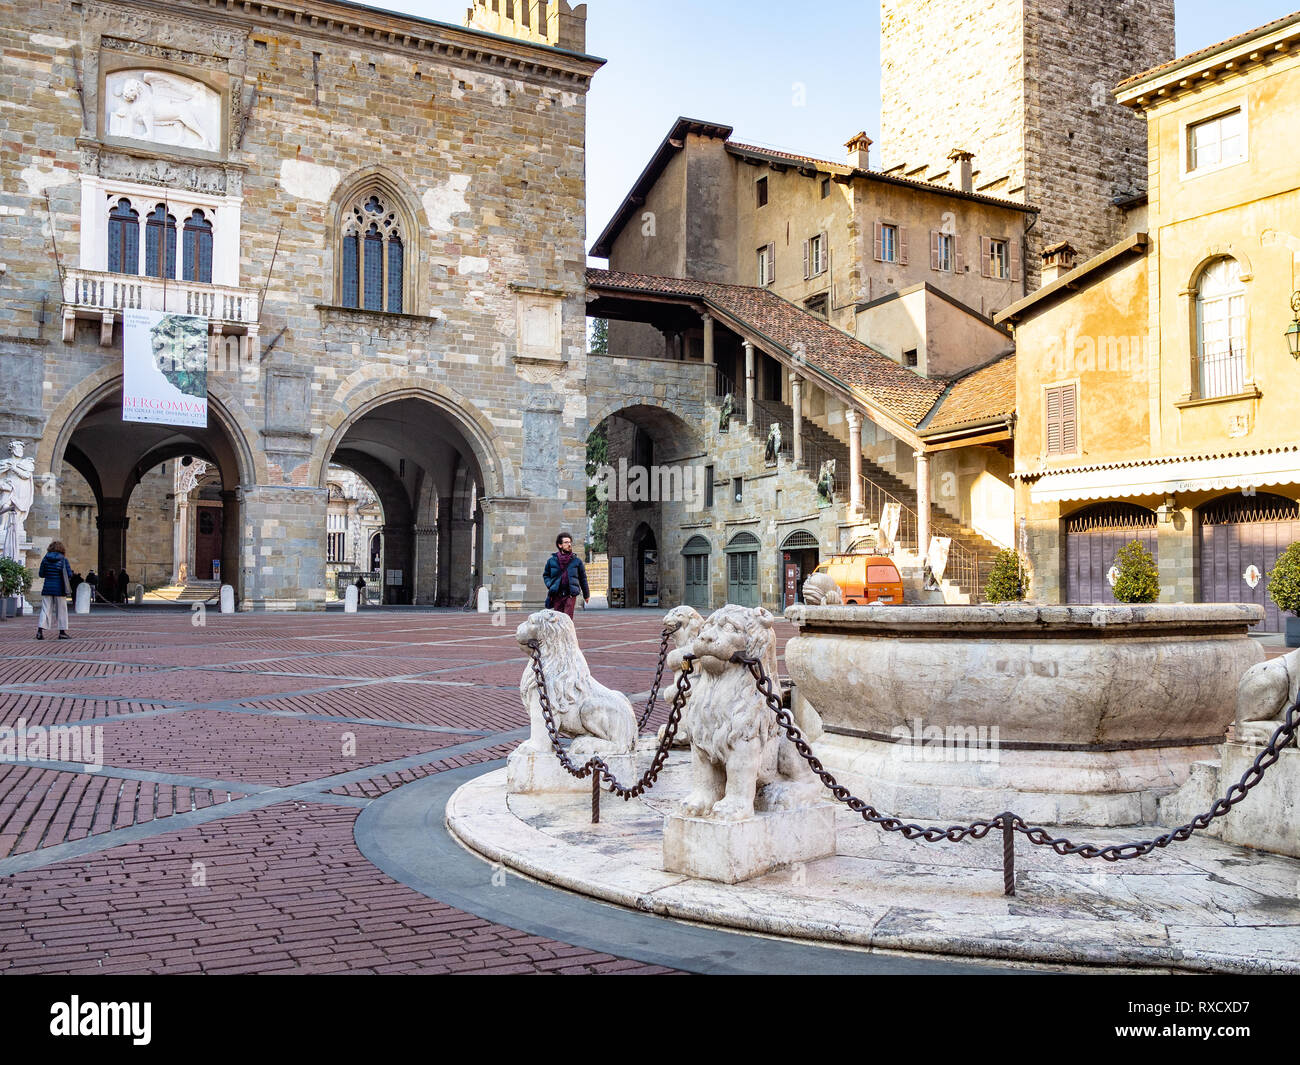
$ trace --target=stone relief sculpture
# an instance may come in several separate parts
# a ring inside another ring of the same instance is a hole
[[[218,94],[200,82],[161,72],[136,70],[109,75],[105,86],[108,103],[108,131],[111,135],[209,151],[217,150],[220,127]]]
[[[815,572],[806,579],[803,586],[803,599],[806,604],[812,606],[843,605],[843,596],[840,587],[828,573],[819,573]]]
[[[0,556],[21,560],[20,553],[28,544],[25,523],[34,501],[34,460],[24,456],[25,449],[22,441],[14,440],[8,444],[9,457],[0,462]]]
[[[574,761],[584,761],[592,755],[623,754],[630,752],[637,738],[637,718],[627,697],[603,686],[593,678],[578,644],[573,621],[560,611],[542,610],[532,615],[517,628],[516,637],[522,648],[532,641],[538,642],[549,697],[556,725],[561,734],[575,738],[568,751]],[[531,731],[528,745],[540,752],[550,753],[551,746],[543,715],[536,677],[531,659],[524,668],[520,686],[521,698],[529,716]]]
[[[773,616],[765,609],[726,605],[709,616],[690,646],[698,676],[684,714],[690,737],[692,764],[692,790],[681,806],[682,815],[728,821],[746,820],[754,815],[756,802],[766,810],[789,809],[810,805],[818,798],[818,785],[795,748],[779,729],[777,719],[758,690],[748,668],[731,660],[737,654],[758,659],[774,682],[778,674]]]
[[[1238,687],[1238,700],[1235,730],[1235,737],[1238,742],[1263,746],[1285,719],[1287,713],[1300,697],[1300,649],[1281,657],[1254,665],[1244,673]]]
[[[823,509],[831,507],[834,503],[834,489],[835,459],[828,459],[823,462],[820,468],[817,484],[817,499],[818,507]]]
[[[671,678],[660,691],[659,697],[670,709],[676,697],[677,677],[681,670],[683,659],[704,623],[704,618],[692,607],[684,605],[675,608],[664,617],[663,628],[670,630],[672,647],[665,661],[665,671]],[[675,733],[673,746],[683,748],[689,745],[684,713]],[[662,740],[663,730],[662,726],[657,736]]]
[[[734,408],[734,402],[732,394],[728,393],[724,398],[719,417],[718,432],[728,432],[730,423]]]

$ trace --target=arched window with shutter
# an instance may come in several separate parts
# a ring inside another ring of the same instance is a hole
[[[1224,257],[1213,260],[1203,271],[1196,287],[1196,379],[1200,399],[1237,395],[1246,390],[1246,334],[1245,285],[1241,278],[1240,264],[1234,259]]]
[[[203,210],[195,209],[186,221],[184,227],[183,280],[212,283],[213,236],[213,226]]]
[[[145,275],[150,277],[176,278],[177,227],[176,217],[167,212],[166,204],[158,204],[146,219]]]
[[[127,198],[121,198],[110,208],[108,230],[108,271],[133,275],[139,273],[139,215]]]

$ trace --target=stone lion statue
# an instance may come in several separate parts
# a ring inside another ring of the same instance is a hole
[[[692,789],[681,808],[684,815],[730,821],[752,818],[757,800],[766,809],[790,808],[810,803],[817,797],[818,785],[793,745],[785,737],[746,667],[730,660],[738,653],[761,661],[766,674],[776,680],[778,669],[773,616],[765,609],[726,605],[710,615],[691,644],[698,676],[684,712],[692,754]]]
[[[843,595],[839,586],[828,573],[819,573],[815,572],[805,580],[803,587],[803,598],[805,603],[810,606],[843,605]]]
[[[1239,684],[1235,732],[1237,742],[1265,746],[1273,733],[1284,721],[1287,713],[1300,697],[1300,651],[1294,651],[1282,657],[1256,664],[1244,673]]]
[[[592,755],[621,754],[631,752],[637,736],[637,719],[630,702],[623,694],[610,690],[595,680],[578,645],[573,621],[562,612],[543,610],[533,614],[518,627],[515,638],[526,649],[531,641],[537,641],[556,727],[564,735],[574,737],[569,757],[584,760]],[[529,744],[540,750],[550,751],[550,741],[542,713],[538,686],[531,659],[523,670],[520,687],[523,704],[529,715],[531,730]]]
[[[670,642],[672,646],[665,661],[665,670],[672,679],[659,691],[659,699],[671,709],[676,697],[677,687],[677,678],[682,666],[682,660],[704,623],[704,618],[692,607],[684,605],[675,608],[664,617],[663,627],[671,632]],[[684,716],[679,722],[674,738],[673,747],[688,747]],[[658,731],[658,739],[662,740],[664,726]]]

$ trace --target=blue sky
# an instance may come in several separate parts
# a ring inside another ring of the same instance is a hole
[[[831,159],[841,159],[844,140],[861,128],[874,137],[879,127],[879,4],[871,0],[832,0],[795,4],[761,0],[588,0],[588,51],[609,61],[595,78],[589,99],[588,246],[604,226],[677,116],[683,115],[733,126],[738,140]],[[1300,0],[1242,0],[1227,6],[1220,0],[1176,0],[1177,44],[1180,56],[1295,11]],[[470,0],[370,0],[370,4],[461,25]],[[795,84],[804,86],[804,106],[796,106]]]

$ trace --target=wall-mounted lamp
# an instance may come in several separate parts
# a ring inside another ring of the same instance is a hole
[[[1300,290],[1292,294],[1291,305],[1293,312],[1293,320],[1285,332],[1290,352],[1295,359],[1300,360]]]
[[[1167,495],[1164,504],[1157,508],[1156,514],[1160,523],[1170,524],[1173,523],[1175,514],[1177,509],[1177,500],[1175,495]]]

